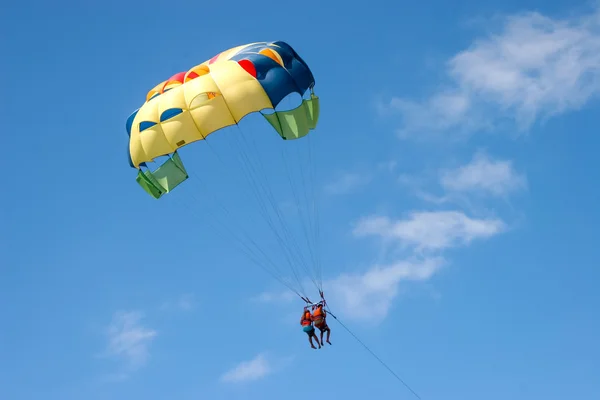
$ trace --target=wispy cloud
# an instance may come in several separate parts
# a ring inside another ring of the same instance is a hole
[[[428,99],[422,102],[417,102],[412,100],[395,97],[390,100],[389,105],[390,109],[400,114],[403,120],[404,127],[398,130],[398,132],[401,138],[411,137],[414,132],[425,133],[442,131],[460,126],[466,131],[470,131],[476,129],[480,129],[486,126],[480,116],[475,114],[471,100],[467,93],[462,93],[457,90],[448,90],[434,94]]]
[[[406,135],[416,131],[421,135],[426,131],[441,131],[449,129],[467,131],[488,128],[508,118],[516,123],[517,129],[526,130],[539,118],[546,118],[582,107],[585,103],[600,94],[600,14],[596,10],[592,14],[568,18],[554,19],[535,12],[518,14],[504,18],[499,30],[477,39],[466,49],[454,55],[446,64],[447,73],[450,83],[420,102],[403,98],[392,98],[387,105],[388,110],[395,110],[400,113],[404,121],[402,133]]]
[[[108,342],[106,352],[110,356],[120,359],[124,362],[124,369],[120,376],[125,377],[128,373],[136,370],[145,365],[149,358],[149,346],[157,335],[157,331],[144,326],[141,322],[143,318],[143,314],[137,311],[120,311],[115,313],[107,329]]]
[[[402,247],[411,247],[418,251],[441,250],[460,245],[466,245],[477,239],[488,238],[501,232],[506,228],[505,222],[497,218],[472,218],[460,211],[417,211],[409,213],[407,218],[395,221],[386,216],[371,216],[359,220],[354,229],[354,234],[358,236],[376,236],[387,241],[394,241]]]
[[[370,320],[374,322],[380,321],[386,317],[393,301],[399,293],[400,284],[405,281],[427,281],[445,265],[445,260],[441,257],[433,257],[420,260],[409,260],[397,261],[388,265],[375,265],[363,274],[344,274],[326,283],[328,298],[331,304],[335,304],[340,311],[353,319]]]
[[[490,158],[486,153],[481,152],[477,152],[469,164],[453,169],[447,169],[442,171],[440,181],[443,188],[449,191],[468,192],[480,191],[490,193],[496,196],[504,196],[512,192],[525,188],[527,183],[525,176],[516,172],[511,160],[498,160]]]
[[[475,240],[489,238],[502,232],[505,228],[505,223],[497,218],[473,218],[459,211],[412,211],[405,219],[393,220],[386,216],[371,216],[359,220],[354,229],[354,234],[359,237],[374,236],[393,247],[399,247],[413,254],[407,258],[399,259],[383,265],[378,264],[371,267],[363,274],[342,275],[327,283],[328,293],[333,293],[336,304],[347,312],[351,318],[370,319],[375,322],[380,321],[387,316],[393,301],[397,297],[402,282],[409,281],[425,282],[429,280],[448,263],[440,253],[450,248],[468,244]],[[415,256],[420,253],[425,255]]]
[[[333,195],[338,195],[345,194],[349,193],[358,188],[367,184],[371,181],[372,177],[365,173],[361,173],[347,172],[340,174],[331,182],[325,186],[325,190],[328,194]]]
[[[481,200],[485,196],[492,196],[506,199],[510,195],[522,190],[526,190],[528,186],[528,181],[525,173],[517,171],[512,160],[496,158],[480,150],[474,154],[471,160],[460,166],[451,168],[442,168],[433,173],[424,173],[417,175],[402,175],[398,178],[398,182],[403,185],[417,197],[431,204],[439,205],[448,204],[453,204],[465,209],[474,209],[477,199]],[[441,194],[433,194],[438,187],[442,190]],[[477,197],[472,195],[482,195]]]
[[[377,263],[368,267],[365,272],[345,273],[325,281],[326,294],[330,304],[335,304],[335,309],[344,314],[344,318],[364,320],[369,320],[374,323],[381,321],[387,316],[393,302],[399,294],[403,283],[412,282],[426,282],[435,276],[448,263],[442,253],[449,248],[467,245],[474,241],[490,238],[506,230],[506,225],[500,218],[480,218],[470,217],[459,211],[413,211],[404,218],[396,220],[386,216],[373,216],[362,218],[356,224],[352,232],[358,237],[366,237],[373,236],[389,247],[402,249],[404,253],[401,257],[397,251],[388,257],[389,261]],[[265,301],[275,301],[282,296],[278,293],[263,293],[260,298]]]
[[[249,361],[245,361],[241,362],[230,370],[225,373],[221,376],[221,382],[236,383],[254,381],[264,378],[291,362],[292,358],[287,358],[279,360],[270,360],[265,353],[261,353]]]

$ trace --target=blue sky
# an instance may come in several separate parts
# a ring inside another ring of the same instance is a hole
[[[227,130],[214,141],[214,150],[226,159],[220,165],[202,142],[181,151],[185,166],[207,182],[237,217],[227,220],[208,205],[206,191],[193,178],[158,202],[149,197],[135,184],[135,171],[127,164],[125,120],[155,84],[232,46],[255,41],[286,40],[312,67],[322,110],[318,129],[310,136],[317,167],[314,185],[320,216],[320,255],[325,293],[335,314],[392,367],[423,399],[474,400],[600,398],[600,349],[599,234],[598,95],[600,91],[600,10],[592,3],[561,1],[443,1],[395,3],[390,1],[263,4],[248,2],[119,2],[110,0],[91,7],[84,2],[32,2],[7,5],[1,17],[4,87],[2,235],[0,361],[0,397],[4,399],[305,399],[307,387],[322,381],[321,395],[330,398],[415,398],[332,319],[332,345],[318,351],[310,349],[298,323],[303,304],[235,248],[231,237],[217,234],[215,224],[247,232],[278,261],[282,250],[236,182],[243,175],[228,149]],[[263,156],[271,186],[286,217],[295,211],[280,163]],[[256,115],[239,124],[244,135],[254,134],[264,155],[281,146],[265,121]],[[308,141],[298,142],[299,157],[306,157]]]

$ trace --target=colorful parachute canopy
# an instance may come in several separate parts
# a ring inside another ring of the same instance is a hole
[[[181,72],[162,82],[148,92],[145,103],[128,118],[126,126],[129,137],[129,160],[131,167],[139,169],[137,181],[148,193],[157,198],[187,179],[187,174],[177,153],[178,149],[193,142],[204,139],[212,133],[222,128],[239,123],[243,117],[251,113],[272,110],[289,94],[297,93],[303,96],[310,88],[311,94],[310,99],[304,99],[301,105],[293,110],[279,111],[263,115],[283,139],[294,139],[302,137],[316,127],[319,113],[319,100],[313,91],[315,80],[308,66],[289,44],[281,41],[245,44],[225,51],[185,72]],[[160,156],[169,155],[169,160],[153,173],[148,170],[142,172],[140,167]]]

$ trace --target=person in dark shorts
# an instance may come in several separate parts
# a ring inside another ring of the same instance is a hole
[[[323,337],[324,333],[327,331],[326,342],[331,345],[330,338],[331,331],[326,322],[326,312],[323,307],[323,303],[319,303],[316,308],[313,314],[312,319],[314,326],[320,330],[320,340],[322,344],[324,344]]]

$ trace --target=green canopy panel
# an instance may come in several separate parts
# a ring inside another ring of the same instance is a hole
[[[136,180],[141,187],[149,194],[156,199],[160,198],[164,194],[169,192],[186,180],[189,177],[183,164],[177,152],[176,152],[154,172],[148,170],[144,171],[139,170]]]
[[[296,139],[306,136],[310,130],[315,129],[319,116],[319,98],[315,95],[311,93],[311,98],[303,100],[301,105],[294,109],[285,111],[277,111],[271,114],[262,114],[267,120],[285,140]]]

